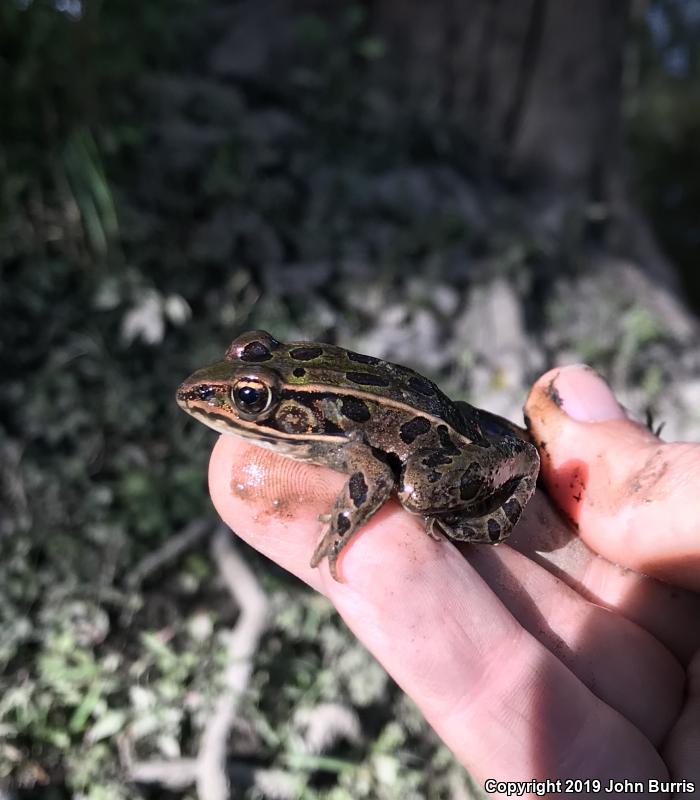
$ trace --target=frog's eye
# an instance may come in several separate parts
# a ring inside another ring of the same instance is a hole
[[[272,401],[272,393],[269,387],[261,381],[254,379],[245,379],[237,382],[233,387],[231,391],[231,398],[236,407],[242,414],[249,415],[257,415],[269,409]]]

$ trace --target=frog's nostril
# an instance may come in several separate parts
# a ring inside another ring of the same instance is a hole
[[[176,401],[183,406],[194,400],[208,400],[212,398],[214,394],[214,390],[209,386],[193,386],[190,384],[182,384],[176,391]]]

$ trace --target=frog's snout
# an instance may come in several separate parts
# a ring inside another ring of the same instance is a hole
[[[175,395],[176,401],[180,407],[187,411],[190,409],[192,401],[200,399],[200,397],[197,386],[193,386],[189,380],[182,383],[178,388]]]
[[[194,383],[187,379],[176,391],[176,400],[180,406],[188,411],[192,402],[210,402],[214,400],[217,392],[215,387],[207,383],[198,382]]]

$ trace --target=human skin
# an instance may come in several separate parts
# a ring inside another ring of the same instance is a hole
[[[287,459],[229,436],[219,437],[210,462],[211,496],[220,515],[247,542],[326,596],[356,635],[417,704],[442,739],[477,781],[587,778],[608,779],[689,781],[700,787],[700,444],[663,443],[647,429],[628,419],[603,380],[587,367],[574,366],[549,371],[534,386],[524,408],[542,459],[541,479],[548,493],[538,490],[508,543],[497,547],[436,542],[425,534],[423,521],[389,501],[353,539],[339,561],[342,583],[333,580],[325,563],[313,570],[308,563],[320,530],[318,515],[327,512],[346,477],[331,470]],[[650,794],[656,798],[690,795],[672,791]]]

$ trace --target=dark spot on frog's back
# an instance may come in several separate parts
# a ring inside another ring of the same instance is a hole
[[[348,358],[348,361],[353,361],[357,364],[371,364],[373,365],[381,363],[381,359],[377,358],[373,356],[366,356],[361,353],[356,353],[352,350],[345,350],[346,354]]]
[[[299,361],[309,361],[318,358],[322,353],[322,347],[299,347],[292,349],[289,353],[290,357]]]
[[[266,345],[259,341],[253,341],[246,345],[241,353],[240,358],[242,361],[255,363],[267,361],[272,358],[272,354]]]
[[[437,429],[440,445],[444,451],[450,454],[455,455],[459,454],[460,450],[453,442],[450,436],[448,429],[446,425],[439,425]]]
[[[349,371],[345,374],[348,380],[359,385],[386,387],[390,386],[390,382],[386,379],[378,375],[371,373]]]
[[[350,361],[371,365],[375,365],[380,363],[380,359],[374,357],[361,354],[351,351],[347,351],[347,357]]]
[[[424,417],[416,417],[400,426],[400,437],[404,443],[409,444],[413,443],[416,438],[427,433],[430,429],[430,422]]]
[[[363,505],[367,497],[368,487],[365,479],[363,473],[358,471],[358,472],[353,473],[349,480],[349,493],[354,505],[358,508]]]
[[[500,539],[501,533],[501,529],[500,524],[493,518],[488,520],[487,526],[489,538],[492,542],[496,542]]]
[[[361,399],[350,396],[344,396],[342,400],[341,410],[343,415],[349,419],[356,422],[367,422],[370,418],[370,410],[366,403]]]
[[[431,382],[419,375],[414,375],[408,379],[408,385],[416,392],[424,396],[429,397],[436,395],[436,388]]]

